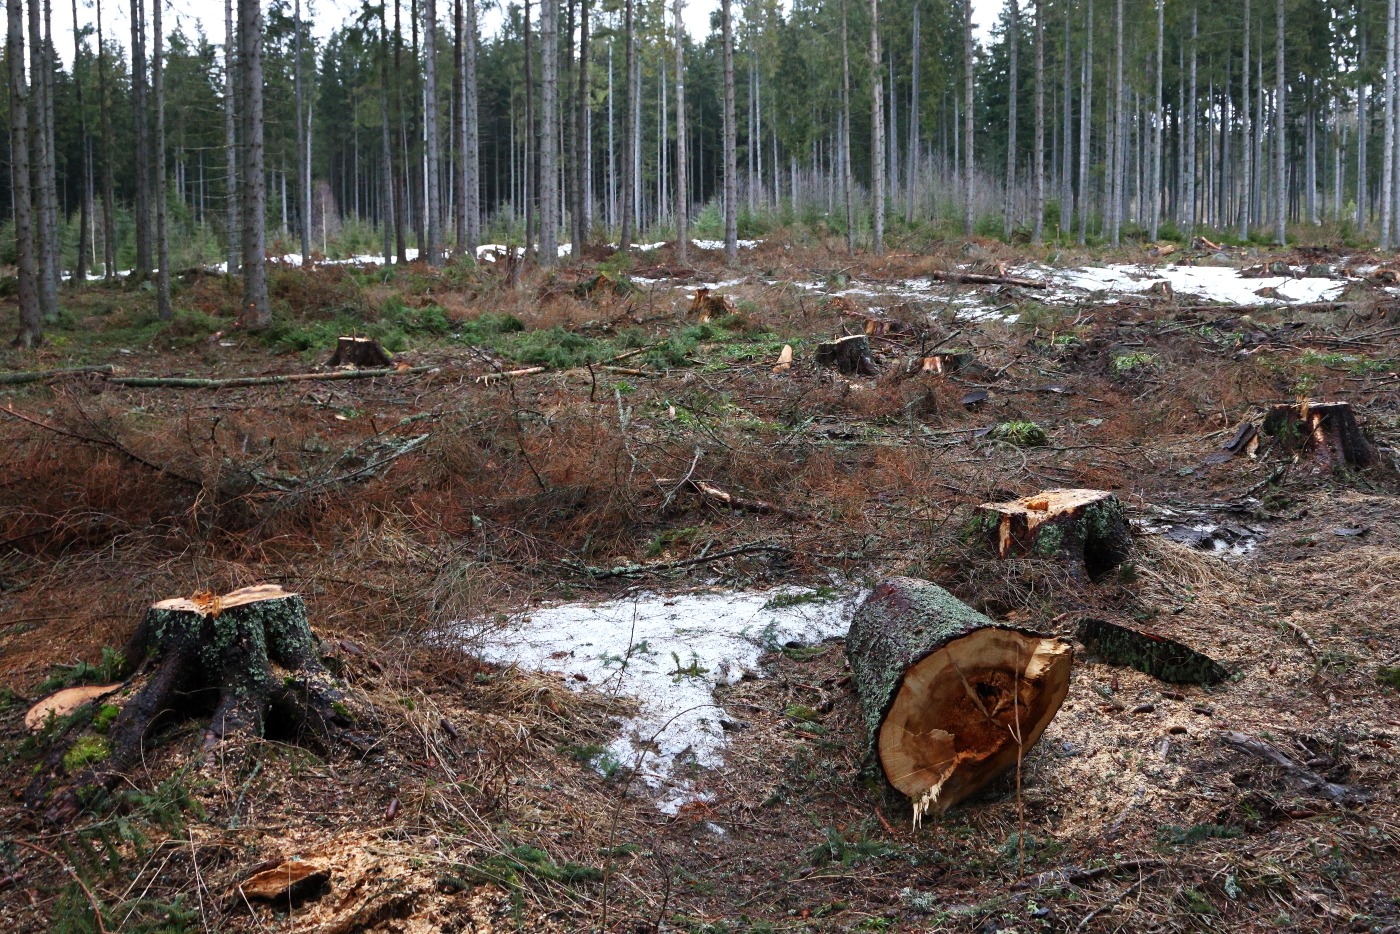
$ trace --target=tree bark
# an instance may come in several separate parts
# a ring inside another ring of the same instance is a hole
[[[920,0],[914,0],[911,45],[911,82],[905,193],[906,197],[905,218],[906,225],[912,225],[914,221],[916,195],[920,168],[919,149],[921,141],[920,113],[921,33]]]
[[[82,163],[82,194],[79,237],[73,278],[71,284],[75,288],[85,284],[90,266],[89,262],[94,247],[90,234],[94,210],[91,181],[94,175],[92,152],[92,142],[87,121],[84,88],[86,69],[80,70],[83,48],[77,10],[77,0],[72,0],[73,14],[74,63],[73,74],[79,122],[79,135],[83,152]]]
[[[1160,635],[1097,619],[1084,619],[1078,624],[1077,635],[1089,652],[1108,664],[1128,666],[1163,681],[1174,683],[1216,684],[1226,679],[1230,673],[1220,663],[1180,642]]]
[[[870,0],[871,25],[870,42],[870,56],[872,99],[872,140],[871,149],[872,171],[871,191],[872,207],[872,250],[877,255],[882,255],[884,250],[883,236],[886,193],[885,164],[886,150],[881,73],[881,52],[879,35],[878,0]]]
[[[588,186],[591,164],[591,147],[588,133],[590,124],[588,118],[591,104],[589,78],[589,0],[579,0],[579,48],[576,101],[574,116],[572,173],[573,179],[573,209],[571,213],[571,254],[575,261],[581,260],[588,233]]]
[[[1277,0],[1276,11],[1276,60],[1275,159],[1276,241],[1281,246],[1286,245],[1286,221],[1287,199],[1285,126],[1286,95],[1285,62],[1285,0]]]
[[[21,0],[7,0],[7,44],[6,57],[9,72],[10,136],[13,211],[14,215],[17,259],[17,284],[20,328],[14,344],[26,350],[39,345],[43,339],[37,277],[30,180],[30,142],[28,128],[28,97],[24,63],[25,35]]]
[[[855,249],[854,182],[851,166],[850,124],[851,116],[850,73],[846,0],[842,0],[841,40],[842,58],[841,161],[846,220],[846,241],[848,253],[854,255]]]
[[[1035,68],[1036,72],[1034,145],[1033,164],[1033,196],[1032,243],[1039,246],[1042,242],[1045,205],[1045,167],[1044,163],[1045,107],[1045,81],[1043,0],[1033,0],[1035,16]]]
[[[1266,416],[1262,425],[1263,432],[1276,438],[1284,450],[1309,454],[1321,465],[1337,471],[1370,466],[1376,462],[1378,455],[1361,428],[1349,403],[1304,403],[1275,405]]]
[[[1007,0],[1008,82],[1007,148],[1004,187],[1003,210],[1003,222],[1004,238],[1010,242],[1015,226],[1016,181],[1018,162],[1017,132],[1019,127],[1019,72],[1020,0]]]
[[[1080,489],[1053,489],[1013,501],[982,504],[979,508],[979,527],[992,551],[1000,558],[1035,556],[1056,559],[1067,563],[1072,573],[1077,574],[1082,567],[1092,577],[1098,577],[1121,564],[1132,553],[1131,533],[1120,503],[1112,493]]]
[[[262,62],[263,16],[260,0],[238,0],[241,85],[243,101],[242,164],[242,224],[243,308],[239,320],[244,327],[255,330],[270,327],[271,319],[265,261],[266,182],[264,175],[264,130]]]
[[[298,189],[301,215],[299,224],[301,259],[301,266],[306,267],[312,266],[311,243],[311,226],[312,222],[309,121],[305,98],[303,72],[303,30],[300,0],[294,0],[293,26],[294,30],[293,55],[295,122],[295,139],[297,158]],[[164,0],[152,0],[158,4]]]
[[[1241,105],[1242,131],[1242,149],[1241,158],[1242,178],[1241,195],[1239,207],[1238,236],[1241,241],[1248,239],[1251,216],[1251,176],[1254,169],[1252,157],[1251,126],[1250,116],[1251,112],[1249,91],[1250,83],[1250,60],[1251,0],[1244,0],[1243,21],[1243,55]]]
[[[1081,72],[1079,188],[1079,224],[1077,242],[1082,246],[1086,244],[1090,210],[1089,173],[1092,120],[1093,57],[1093,0],[1089,0],[1086,13],[1085,48]]]
[[[963,0],[964,77],[963,148],[963,219],[964,235],[970,237],[974,228],[973,204],[974,156],[973,133],[973,120],[975,93],[974,70],[974,44],[971,0]]]
[[[540,0],[541,57],[542,61],[541,125],[539,146],[540,160],[540,204],[539,263],[546,267],[554,266],[558,259],[559,202],[557,153],[558,149],[558,0]]]
[[[1151,181],[1148,192],[1152,204],[1149,209],[1150,225],[1150,239],[1155,242],[1158,238],[1163,186],[1162,177],[1162,149],[1164,122],[1163,96],[1164,48],[1164,0],[1157,0],[1157,37],[1154,69],[1155,87],[1152,141],[1152,158]]]
[[[869,339],[864,335],[851,335],[834,341],[819,343],[815,349],[814,360],[818,366],[834,367],[844,375],[876,376],[880,372],[871,355]]]
[[[152,156],[154,167],[154,204],[155,226],[157,305],[159,320],[170,321],[173,317],[170,292],[170,268],[165,153],[165,127],[164,50],[161,9],[164,0],[154,0],[152,21],[154,46],[152,62],[152,86],[155,124]]]
[[[235,104],[237,97],[235,90],[237,72],[235,59],[236,35],[234,27],[233,0],[225,0],[224,89],[224,119],[226,178],[226,223],[227,227],[226,270],[229,275],[237,275],[241,267],[239,244],[240,229],[239,212],[240,193],[238,182],[238,157]]]
[[[688,171],[688,125],[685,96],[684,53],[685,30],[682,18],[683,0],[673,0],[674,32],[674,58],[675,119],[676,133],[674,179],[674,211],[677,235],[676,248],[676,259],[682,264],[687,262],[690,193]]]
[[[393,246],[393,232],[398,228],[393,149],[390,130],[389,85],[390,76],[389,69],[388,31],[385,5],[379,5],[380,26],[379,45],[381,142],[381,169],[382,179],[381,212],[383,261],[386,265],[391,262]]]
[[[723,207],[725,230],[725,255],[727,264],[732,265],[737,261],[737,130],[736,126],[732,15],[731,0],[721,0],[721,25],[723,54],[723,169]]]
[[[430,266],[441,266],[443,262],[441,159],[437,78],[437,47],[438,29],[436,0],[424,0],[423,9],[424,23],[423,72],[424,76],[423,105],[426,154],[425,163],[426,259]]]
[[[466,33],[464,45],[464,109],[461,121],[464,131],[463,147],[465,168],[462,184],[465,194],[466,248],[474,258],[481,234],[481,214],[480,191],[481,183],[480,160],[479,100],[477,67],[478,51],[478,21],[476,0],[461,0],[466,6]]]
[[[994,622],[931,583],[911,578],[893,578],[880,583],[854,616],[845,646],[872,753],[889,784],[912,800],[915,828],[927,812],[938,815],[978,792],[1000,773],[1020,764],[1058,710],[1068,690],[1073,651],[1067,642]]]
[[[49,123],[53,120],[49,83],[52,73],[50,57],[46,54],[40,0],[29,0],[30,53],[29,94],[31,111],[28,123],[29,135],[33,235],[35,247],[35,264],[40,314],[43,321],[52,322],[57,319],[57,260],[58,250],[56,215],[53,209],[55,163],[50,145]]]
[[[620,251],[624,253],[630,250],[634,229],[634,188],[638,181],[634,176],[634,161],[640,145],[637,136],[638,127],[634,115],[638,104],[633,76],[636,62],[634,27],[634,0],[624,0],[625,84],[626,88],[623,123],[623,154],[621,170],[621,210],[619,244]]]
[[[150,279],[153,264],[152,245],[151,175],[152,171],[147,92],[144,0],[130,0],[131,52],[131,99],[133,111],[133,157],[135,174],[133,216],[135,232],[136,256],[133,277],[139,281]]]

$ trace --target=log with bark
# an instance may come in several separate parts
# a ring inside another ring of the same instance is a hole
[[[124,699],[115,717],[101,716],[102,697],[74,713],[31,781],[24,797],[29,807],[43,809],[48,820],[61,823],[71,819],[96,794],[114,787],[147,751],[146,740],[161,723],[190,711],[192,698],[215,697],[209,726],[204,734],[203,751],[209,759],[223,750],[224,741],[260,737],[270,715],[289,727],[289,732],[325,751],[340,745],[363,750],[367,737],[355,727],[374,724],[374,711],[328,671],[320,657],[318,640],[310,628],[303,598],[274,585],[261,585],[217,596],[206,593],[158,602],[149,608],[125,650],[125,658],[137,668],[114,693]]]
[[[871,355],[869,340],[865,335],[853,335],[840,338],[834,341],[819,343],[816,348],[814,358],[818,366],[835,367],[842,375],[856,375],[873,376],[878,375],[879,370]]]
[[[912,801],[915,827],[926,813],[940,815],[1023,759],[1056,713],[1067,692],[1073,652],[1066,641],[994,622],[928,581],[899,577],[881,582],[854,615],[848,636],[847,652],[873,756],[890,784]]]
[[[1123,625],[1086,617],[1078,624],[1078,636],[1090,653],[1109,664],[1128,666],[1164,681],[1174,683],[1216,684],[1229,677],[1229,671],[1217,661],[1176,640]]]
[[[393,359],[376,340],[367,337],[351,336],[342,336],[338,338],[336,351],[326,363],[326,367],[351,367],[355,369],[381,369],[395,366]]]
[[[1094,578],[1116,567],[1128,558],[1132,549],[1131,531],[1121,503],[1109,492],[1086,489],[1052,489],[1013,501],[982,504],[974,521],[974,532],[983,535],[991,548],[1001,558],[1032,556],[1055,558],[1065,561],[1076,574],[1081,567]]]
[[[1344,402],[1316,403],[1306,402],[1275,405],[1265,417],[1262,426],[1264,433],[1276,438],[1285,449],[1311,455],[1323,466],[1338,470],[1350,467],[1367,467],[1376,462],[1376,452],[1360,427],[1350,404]]]
[[[1049,288],[1048,283],[1042,280],[1032,279],[1001,274],[987,274],[971,272],[934,271],[927,274],[931,280],[955,283],[1007,285],[1042,290]]]

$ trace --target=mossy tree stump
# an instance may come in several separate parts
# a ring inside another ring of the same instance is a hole
[[[1343,402],[1321,403],[1301,402],[1274,406],[1264,419],[1262,428],[1265,434],[1275,437],[1286,450],[1309,454],[1322,466],[1335,470],[1351,467],[1368,467],[1376,461],[1376,453],[1359,424],[1350,404]]]
[[[120,688],[76,714],[32,779],[25,797],[30,807],[43,807],[49,820],[62,823],[75,815],[90,794],[113,787],[127,770],[141,760],[145,741],[162,722],[204,707],[201,698],[213,700],[211,721],[204,735],[203,751],[210,759],[226,739],[261,736],[271,715],[291,733],[327,750],[338,743],[361,747],[364,737],[354,732],[356,709],[364,720],[370,708],[354,699],[323,665],[302,598],[271,584],[237,590],[221,597],[207,594],[158,602],[148,610],[127,647],[125,658],[137,668]],[[99,703],[121,702],[120,713],[102,712]]]
[[[834,341],[819,343],[816,348],[814,358],[818,366],[833,367],[844,375],[876,376],[880,371],[871,354],[870,343],[865,334],[842,337]]]
[[[1131,530],[1121,504],[1112,493],[1088,489],[1054,489],[1007,502],[981,504],[975,522],[975,531],[982,533],[995,554],[1002,558],[1035,556],[1061,559],[1076,574],[1083,570],[1096,577],[1126,561],[1132,550]]]
[[[881,582],[854,615],[846,648],[871,748],[889,784],[912,800],[916,827],[926,812],[938,815],[972,795],[1025,756],[1056,713],[1067,692],[1072,661],[1072,647],[1063,640],[994,622],[928,581],[899,577]]]
[[[327,368],[347,366],[357,369],[380,369],[394,366],[393,359],[376,340],[368,337],[352,336],[343,336],[338,338],[336,350],[326,364]]]

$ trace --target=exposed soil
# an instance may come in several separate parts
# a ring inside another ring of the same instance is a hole
[[[721,254],[691,251],[692,269],[676,269],[668,248],[637,256],[648,282],[627,289],[617,262],[532,276],[516,291],[492,268],[275,271],[276,334],[237,332],[237,287],[214,275],[183,283],[174,324],[156,325],[148,295],[95,285],[70,296],[44,350],[0,356],[6,371],[114,363],[117,376],[237,377],[315,372],[352,320],[414,370],[386,377],[206,389],[121,386],[102,372],[0,387],[0,686],[0,754],[8,794],[0,808],[0,923],[13,930],[175,931],[1400,930],[1400,663],[1394,593],[1399,582],[1400,310],[1379,279],[1360,271],[1337,308],[1212,310],[1199,299],[1161,294],[1046,296],[1028,288],[939,284],[914,296],[899,283],[962,263],[1039,263],[991,243],[860,261],[777,233],[724,269]],[[914,833],[909,804],[863,768],[866,739],[840,641],[767,653],[761,674],[718,691],[732,732],[724,766],[688,776],[706,797],[662,814],[623,762],[600,770],[597,756],[634,708],[629,697],[551,674],[485,664],[441,627],[555,602],[707,588],[866,586],[891,573],[930,578],[989,616],[1072,639],[1081,616],[1118,619],[1184,642],[1227,666],[1232,678],[1213,687],[1175,685],[1077,653],[1068,698],[1020,771]],[[383,738],[362,757],[319,752],[278,722],[229,759],[206,764],[200,738],[218,695],[188,697],[187,715],[148,737],[144,765],[67,827],[53,827],[17,799],[60,724],[31,737],[22,721],[31,702],[66,683],[113,681],[122,647],[152,601],[267,582],[302,594],[332,667],[377,707]],[[1048,557],[996,558],[970,529],[978,504],[1080,486],[1115,492],[1135,524],[1133,556],[1095,581]],[[1225,451],[1241,423],[1298,399],[1350,402],[1379,459],[1373,467],[1338,472],[1264,434],[1253,453]],[[863,331],[865,316],[899,322],[869,337],[879,376],[843,375],[813,364],[816,344]],[[1339,803],[1224,738],[1229,731],[1256,737],[1360,797]],[[736,310],[702,325],[687,317],[695,285],[720,282]],[[949,350],[967,354],[954,372],[910,372],[908,361]],[[279,889],[261,876],[295,855],[302,882]],[[1319,256],[1234,256],[1238,266],[1335,260]],[[270,900],[238,889],[258,876]]]

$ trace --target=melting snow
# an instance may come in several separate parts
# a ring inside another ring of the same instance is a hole
[[[1030,268],[1016,271],[1018,275],[1041,276],[1060,288],[1051,290],[1049,297],[1053,300],[1065,301],[1080,298],[1080,292],[1143,293],[1159,281],[1169,282],[1174,292],[1193,296],[1206,301],[1216,301],[1231,304],[1285,304],[1289,302],[1329,301],[1339,296],[1347,283],[1343,280],[1319,277],[1292,278],[1288,277],[1245,278],[1237,268],[1204,266],[1141,266],[1122,264],[1061,270]],[[1265,288],[1275,288],[1282,299],[1260,297],[1257,292]]]
[[[756,673],[760,655],[792,641],[810,643],[845,634],[860,592],[845,592],[830,600],[800,589],[786,588],[780,590],[663,596],[645,593],[633,599],[597,604],[567,604],[516,615],[501,628],[482,631],[481,656],[488,661],[562,673],[566,685],[579,690],[585,683],[594,689],[637,697],[641,706],[606,752],[621,769],[638,768],[638,774],[664,813],[675,813],[685,802],[708,799],[691,781],[674,773],[689,762],[708,768],[720,765],[727,739],[721,722],[730,719],[714,697],[715,687],[736,682],[747,672]],[[792,601],[809,594],[809,602]]]
[[[721,250],[725,248],[725,241],[721,240],[697,239],[693,239],[689,242],[697,248],[705,250]],[[741,239],[736,241],[739,249],[752,249],[762,242],[761,240],[745,239]]]

